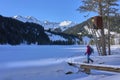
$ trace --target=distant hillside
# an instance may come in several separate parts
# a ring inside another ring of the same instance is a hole
[[[77,33],[83,33],[80,35],[86,36],[84,35],[88,35],[88,33],[85,29],[84,27],[87,23],[87,21],[85,21],[81,23],[70,28],[64,31],[64,33],[68,34],[72,34],[76,36],[79,34]]]
[[[114,32],[120,33],[120,16],[116,17],[111,17],[110,20],[111,26],[110,30]]]
[[[82,33],[80,34],[84,36],[85,35],[89,35],[87,31],[85,30],[85,26],[86,26],[89,21],[90,23],[90,19],[87,20],[83,22],[68,29],[64,31],[64,33],[69,34],[78,35],[78,33]],[[110,20],[111,26],[110,30],[114,32],[120,33],[120,17],[110,17],[111,22]],[[107,28],[106,26],[105,28]]]
[[[59,45],[57,44],[62,45],[68,45],[75,44],[79,44],[80,41],[78,37],[73,35],[67,34],[60,32],[56,32],[47,30],[47,31],[44,32],[48,35],[48,36],[50,39],[51,43],[49,44]]]

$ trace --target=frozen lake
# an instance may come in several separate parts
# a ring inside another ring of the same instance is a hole
[[[35,45],[23,45],[15,46],[5,45],[1,45],[0,48],[0,80],[70,80],[71,78],[71,76],[65,76],[65,73],[70,70],[74,70],[74,68],[67,65],[66,60],[70,58],[84,55],[84,54],[86,50],[86,46],[72,45],[73,46],[69,45],[68,46],[46,45],[39,46]],[[78,76],[79,78],[79,75],[75,75],[75,77]],[[54,74],[51,74],[52,73]]]
[[[4,45],[2,46],[1,44],[0,49],[0,63],[7,62],[19,61],[32,60],[48,59],[51,58],[66,58],[70,57],[83,55],[85,52],[86,46],[74,46],[76,45],[72,46],[71,45],[65,46],[56,46],[58,45],[52,46],[45,46],[47,45],[39,46],[35,45],[27,46],[29,45],[14,46],[9,46],[11,45],[5,46]]]
[[[86,46],[84,45],[67,45],[69,46],[45,45],[40,46],[34,45],[22,45],[16,46],[4,45],[0,45],[0,80],[87,80],[90,78],[90,80],[96,80],[98,79],[103,80],[102,78],[104,77],[113,75],[113,72],[112,74],[107,72],[107,73],[92,71],[92,77],[87,75],[87,74],[81,72],[77,73],[78,71],[78,69],[74,67],[69,66],[66,61],[75,61],[82,62],[86,60],[86,56],[84,54],[86,50]],[[116,47],[111,49],[114,49],[114,53],[117,55],[103,57],[97,56],[97,53],[95,48],[94,46],[95,53],[91,56],[94,61],[95,64],[101,62],[99,63],[103,62],[106,64],[111,64],[118,65],[119,63],[120,56],[116,54],[118,54],[120,50],[115,48],[118,48]],[[67,75],[64,73],[71,71],[74,73],[70,75]],[[107,80],[105,78],[104,80]],[[94,74],[96,75],[93,75]],[[84,78],[85,76],[85,79]]]

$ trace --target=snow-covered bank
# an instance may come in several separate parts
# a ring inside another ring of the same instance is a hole
[[[87,46],[75,46],[77,45],[71,46],[38,46],[34,45],[30,46],[24,45],[16,46],[4,45],[0,45],[0,80],[108,80],[106,79],[113,80],[119,80],[120,78],[120,73],[111,72],[94,70],[91,71],[91,75],[88,75],[82,72],[78,72],[78,68],[70,66],[66,63],[69,61],[73,61],[82,62],[86,60],[86,56],[84,54],[86,48],[85,47]],[[102,56],[97,56],[97,52],[94,53],[91,57],[94,61],[93,65],[94,64],[103,65],[120,66],[120,47],[119,45],[117,46],[112,46],[112,53],[113,55],[101,57]],[[70,71],[70,75],[65,73],[69,73]]]

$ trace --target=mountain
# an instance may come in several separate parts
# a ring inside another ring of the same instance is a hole
[[[91,23],[91,18],[85,21],[70,28],[64,31],[64,33],[69,34],[78,35],[78,33],[81,33],[83,35],[88,35],[89,33],[89,31],[87,27],[88,27],[88,23],[92,24]],[[110,31],[113,32],[120,33],[120,17],[116,17],[112,16],[110,18],[110,25],[111,23],[110,27]],[[106,24],[104,24],[105,26],[105,31],[108,29]]]
[[[23,22],[31,22],[39,24],[41,24],[41,22],[35,18],[31,16],[27,16],[25,17],[18,15],[17,16],[13,16],[13,18]]]
[[[39,21],[39,20],[35,18],[30,16],[24,17],[21,16],[7,17],[0,16],[0,44],[9,44],[13,45],[22,44],[43,44],[60,45],[64,45],[79,44],[77,43],[84,44],[89,43],[89,42],[93,36],[92,37],[91,31],[88,27],[88,23],[90,23],[91,19],[89,19],[79,24],[76,24],[71,21],[56,22],[50,22],[46,20],[47,21]],[[112,37],[116,37],[117,39],[115,40],[120,41],[119,35],[116,34],[120,33],[120,26],[119,20],[120,22],[120,17],[111,17],[111,29],[111,33],[110,31]],[[107,36],[108,31],[107,26],[105,29],[105,33]],[[118,41],[117,43],[119,43]]]
[[[75,35],[76,36],[80,36],[80,38],[87,36],[87,37],[92,38],[93,38],[93,34],[91,30],[92,29],[87,26],[89,26],[88,23],[92,24],[94,23],[91,23],[91,18],[85,21],[70,28],[64,31],[64,33],[69,34]],[[110,32],[111,40],[111,44],[115,44],[113,45],[118,44],[116,45],[120,44],[120,16],[115,17],[117,16],[110,16],[109,21],[110,19]],[[106,39],[107,39],[108,33],[108,28],[106,24],[104,24],[105,26],[104,30]],[[100,29],[96,29],[97,33],[96,32],[97,37],[100,37],[101,34]],[[104,20],[106,19],[104,18],[103,18]]]
[[[12,45],[27,44],[49,44],[50,42],[49,38],[48,37],[45,33],[44,28],[40,25],[34,23],[30,23],[28,22],[24,23],[18,20],[14,19],[10,17],[5,17],[0,15],[0,44],[8,44]]]
[[[27,16],[25,17],[18,15],[17,16],[13,16],[13,18],[19,20],[23,22],[31,22],[39,24],[43,26],[45,30],[49,30],[49,29],[53,31],[56,31],[57,32],[59,28],[59,32],[62,32],[67,29],[77,24],[78,23],[75,23],[71,21],[65,20],[67,21],[59,22],[52,22],[45,20],[46,21],[41,21],[31,16]]]
[[[65,45],[78,44],[76,43],[80,40],[75,36],[66,34],[65,33],[57,32],[49,30],[45,30],[42,25],[34,23],[31,21],[40,22],[36,19],[31,17],[26,17],[29,18],[26,22],[26,19],[21,16],[16,16],[19,20],[18,20],[14,18],[9,17],[5,17],[0,15],[0,44],[7,44],[14,45],[25,44],[29,44],[27,45],[31,44],[46,45],[46,44],[49,45]],[[52,23],[46,22],[44,23],[49,24],[50,24]],[[24,20],[24,23],[23,21],[19,21],[22,20]]]

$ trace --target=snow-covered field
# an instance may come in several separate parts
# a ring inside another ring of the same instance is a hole
[[[45,45],[40,46],[34,45],[22,45],[16,46],[4,45],[0,45],[0,80],[105,80],[109,79],[110,80],[120,80],[120,73],[111,72],[95,70],[92,70],[90,75],[84,73],[79,71],[78,73],[78,68],[71,66],[70,66],[66,63],[69,61],[81,62],[86,61],[86,57],[84,54],[86,50],[86,46],[82,45],[64,46],[55,46],[49,45],[51,46]],[[95,62],[91,64],[108,65],[120,67],[120,47],[119,45],[117,46],[112,46],[112,54],[114,55],[108,56],[103,56],[105,57],[98,56],[96,50],[95,51],[95,52],[91,57],[94,61]],[[70,73],[68,72],[72,72],[72,74],[67,74],[65,73]],[[95,47],[93,48],[95,49]],[[102,64],[99,64],[100,63]]]

